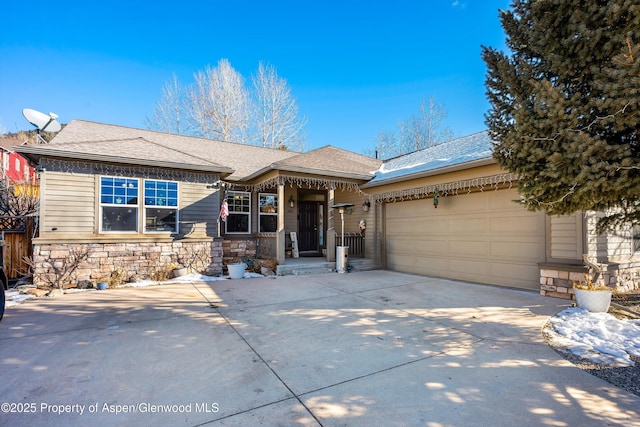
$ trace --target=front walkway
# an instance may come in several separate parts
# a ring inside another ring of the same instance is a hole
[[[541,328],[549,317],[566,307],[566,302],[523,291],[382,271],[371,271],[347,274],[326,274],[222,281],[93,292],[32,301],[8,310],[0,326],[1,401],[16,404],[6,408],[36,408],[32,413],[0,412],[0,425],[237,425],[347,425],[538,426],[543,425],[640,426],[640,399],[578,369],[554,352],[541,337]]]

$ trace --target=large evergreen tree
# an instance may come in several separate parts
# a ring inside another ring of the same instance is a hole
[[[486,116],[490,134],[495,141],[494,156],[500,166],[520,176],[519,187],[523,202],[531,210],[545,209],[549,214],[568,214],[583,210],[603,211],[606,215],[599,222],[599,230],[611,229],[626,223],[640,224],[640,66],[640,3],[635,0],[514,0],[509,11],[500,11],[501,22],[507,37],[508,54],[489,47],[483,47],[483,57],[488,67],[486,85],[491,107]]]

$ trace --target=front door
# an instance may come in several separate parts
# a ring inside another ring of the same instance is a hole
[[[299,205],[299,251],[301,256],[317,256],[321,254],[319,237],[320,235],[318,214],[320,203],[316,201],[301,201]]]

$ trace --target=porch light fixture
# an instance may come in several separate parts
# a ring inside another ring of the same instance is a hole
[[[363,212],[368,212],[371,205],[369,200],[367,199],[365,199],[362,205],[362,208]]]
[[[294,208],[295,206],[295,200],[294,200],[292,195],[291,195],[288,201],[289,205],[290,208]]]

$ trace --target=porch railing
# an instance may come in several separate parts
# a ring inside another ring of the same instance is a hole
[[[340,234],[336,234],[336,246],[349,246],[348,255],[351,257],[365,257],[364,237],[361,233],[353,232],[348,233],[344,232],[344,244],[342,244],[342,237]]]

